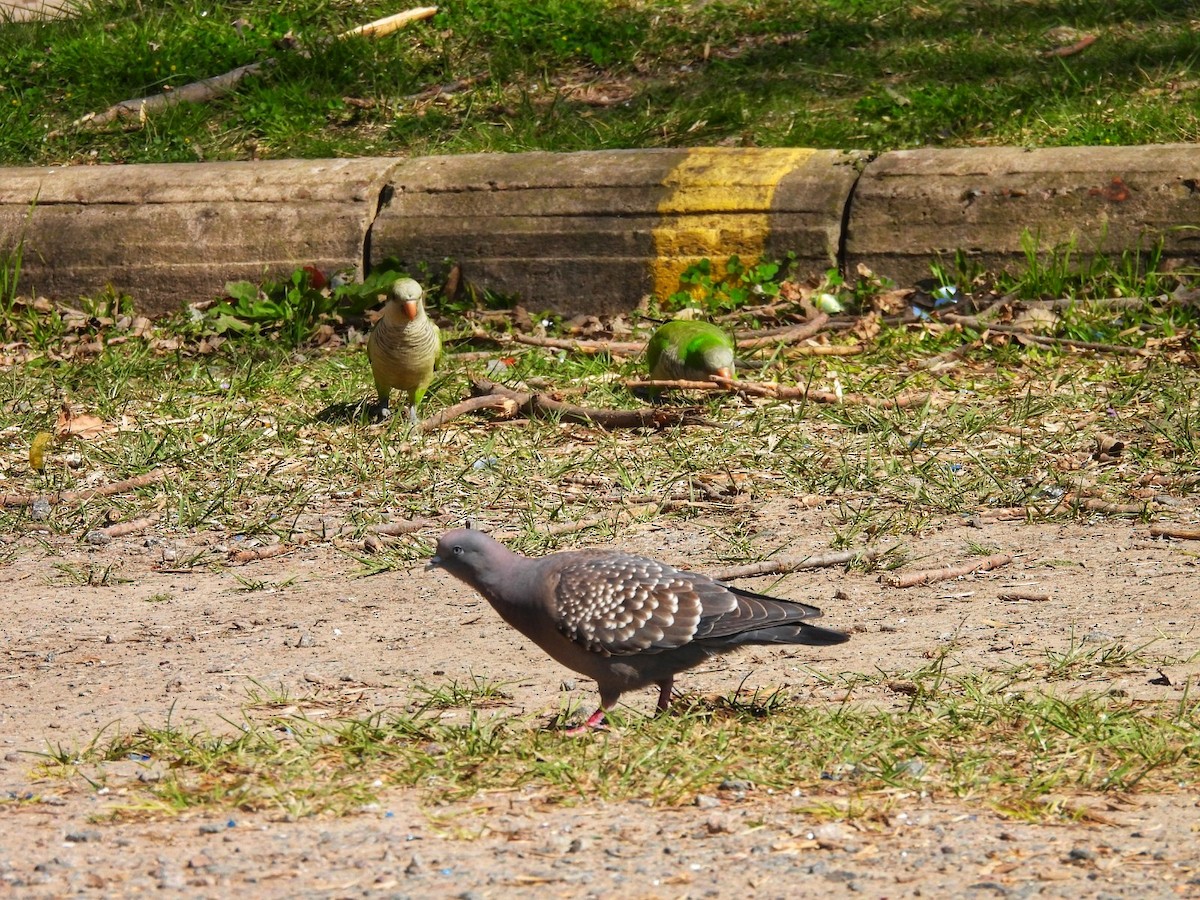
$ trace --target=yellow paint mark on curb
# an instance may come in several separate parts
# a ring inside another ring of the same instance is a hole
[[[659,223],[653,230],[656,257],[652,270],[653,293],[662,299],[679,290],[679,277],[688,266],[706,257],[713,261],[715,276],[729,256],[736,255],[749,264],[761,258],[769,231],[769,215],[776,186],[784,176],[805,164],[816,151],[808,148],[697,148],[688,151],[687,155],[662,181],[671,191],[658,207]]]

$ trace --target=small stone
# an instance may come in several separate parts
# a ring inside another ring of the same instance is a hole
[[[426,868],[422,860],[418,855],[414,854],[405,869],[405,874],[409,876],[417,876],[425,873]]]
[[[694,798],[694,805],[701,809],[711,809],[720,807],[721,801],[717,798],[709,795],[699,794]]]
[[[70,832],[65,835],[65,840],[70,843],[86,843],[90,842],[94,843],[102,840],[102,834],[97,830],[83,830],[85,831]]]
[[[730,791],[743,792],[753,790],[753,785],[750,781],[743,779],[725,779],[718,785],[718,789],[724,791]]]
[[[1074,861],[1090,861],[1095,859],[1096,855],[1094,851],[1084,847],[1073,847],[1068,854],[1068,859]]]
[[[45,521],[51,516],[51,507],[49,501],[44,498],[37,498],[32,503],[30,509],[30,516],[35,521]]]
[[[314,641],[310,634],[304,633],[298,639],[295,646],[299,648],[310,648],[314,646]]]
[[[224,826],[219,823],[204,823],[199,826],[199,834],[216,834],[221,832],[224,830]]]
[[[567,678],[560,683],[560,690],[569,692],[577,689],[577,683],[575,679]]]
[[[104,642],[107,644],[114,644],[118,642],[114,635],[108,633],[105,637]]]
[[[843,841],[846,837],[844,829],[837,822],[828,822],[820,825],[813,829],[812,833],[814,839],[820,842],[826,842],[830,843]]]
[[[710,815],[705,822],[705,828],[708,834],[716,835],[714,834],[732,833],[734,830],[733,826],[727,817],[722,815]]]
[[[321,684],[325,680],[318,673],[310,671],[303,674],[303,678],[306,682],[314,684]]]
[[[93,546],[104,546],[111,543],[112,539],[110,535],[100,530],[93,529],[87,532],[85,536],[85,542]]]
[[[191,869],[196,870],[208,867],[212,864],[212,860],[204,854],[197,854],[189,859],[187,866]]]

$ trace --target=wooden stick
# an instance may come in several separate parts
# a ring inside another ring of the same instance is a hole
[[[161,517],[157,512],[148,516],[112,525],[98,530],[110,538],[114,538],[136,533],[152,526],[158,522]]]
[[[1138,356],[1147,356],[1150,352],[1144,349],[1111,344],[1050,337],[1036,334],[1016,326],[996,324],[982,321],[976,316],[972,316],[947,313],[939,318],[949,323],[984,329],[1016,337],[1036,343],[1049,346],[1063,346],[1071,348]]]
[[[922,392],[897,395],[893,398],[884,398],[852,393],[838,394],[834,392],[801,387],[740,380],[731,380],[713,376],[713,380],[709,382],[674,380],[638,380],[625,382],[626,388],[665,389],[707,391],[730,390],[754,396],[759,396],[780,400],[806,400],[820,403],[858,405],[885,408],[905,408],[927,402],[932,394]]]
[[[419,422],[416,429],[419,433],[425,433],[436,429],[450,421],[467,414],[487,409],[496,409],[502,418],[511,418],[519,412],[521,406],[511,397],[495,395],[481,395],[471,397],[443,409]]]
[[[779,344],[798,343],[812,337],[821,331],[830,321],[830,317],[824,313],[820,313],[807,323],[779,328],[738,334],[736,344],[738,348],[744,350]]]
[[[644,352],[645,342],[627,342],[604,340],[588,340],[553,338],[517,333],[504,336],[513,342],[530,346],[566,350],[591,355],[606,353],[617,356],[634,356]]]
[[[272,57],[262,62],[238,67],[226,73],[193,82],[171,91],[120,102],[99,113],[89,113],[74,121],[66,128],[48,132],[47,139],[59,138],[68,131],[84,128],[91,130],[100,128],[117,119],[134,119],[145,121],[147,114],[181,103],[198,103],[207,102],[229,93],[245,78],[257,74],[263,67],[276,64]]]
[[[1070,45],[1057,47],[1043,52],[1042,55],[1049,58],[1064,58],[1081,52],[1094,43],[1098,39],[1096,35],[1089,34],[1084,36],[1076,42]]]
[[[563,402],[541,393],[518,392],[485,379],[474,379],[472,383],[472,390],[477,394],[494,394],[512,399],[530,417],[557,417],[563,420],[609,429],[624,428],[652,428],[659,429],[675,426],[696,425],[708,427],[723,427],[719,424],[682,410],[663,407],[633,410],[621,410],[589,408]]]
[[[412,22],[430,18],[438,12],[438,7],[417,7],[377,20],[356,27],[337,35],[338,39],[344,39],[353,36],[360,35],[366,37],[381,37],[399,30]]]
[[[195,81],[176,89],[144,97],[122,101],[98,113],[89,113],[77,119],[65,128],[49,132],[46,138],[55,139],[70,131],[85,128],[89,130],[98,129],[118,119],[135,119],[143,123],[149,114],[180,103],[205,103],[230,93],[241,81],[277,63],[273,57],[263,61],[241,66],[222,74]],[[357,35],[367,37],[379,37],[393,32],[412,22],[431,17],[437,13],[438,7],[419,7],[362,25],[337,35],[338,40]]]
[[[33,494],[16,494],[0,495],[0,506],[30,506],[41,498],[52,504],[67,502],[87,501],[99,497],[105,497],[157,483],[164,477],[164,473],[160,468],[141,475],[93,488],[51,493],[43,495]]]
[[[978,560],[971,561],[955,566],[933,570],[920,570],[904,573],[886,573],[880,577],[880,581],[888,586],[903,588],[951,580],[977,572],[986,571],[1009,564],[1016,558],[1011,554],[997,554]]]
[[[1048,602],[1051,598],[1050,593],[1022,590],[1009,590],[1001,592],[997,595],[999,600],[1011,602]]]
[[[857,560],[870,561],[892,552],[899,545],[892,545],[887,547],[833,552],[825,554],[767,560],[755,563],[721,569],[708,574],[714,579],[724,581],[763,575],[786,574],[797,571],[807,569],[848,565]]]
[[[1183,540],[1196,540],[1200,541],[1200,528],[1185,528],[1162,525],[1150,525],[1150,533],[1152,537],[1165,537]]]
[[[375,534],[387,536],[398,536],[411,533],[431,527],[438,526],[442,524],[439,520],[423,519],[406,520],[372,525],[368,530]]]
[[[282,541],[262,547],[245,549],[231,552],[229,558],[231,562],[238,564],[268,559],[291,552],[303,546],[305,542],[289,543]]]

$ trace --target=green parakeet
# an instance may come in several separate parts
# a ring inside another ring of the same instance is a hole
[[[673,320],[662,325],[655,331],[647,346],[646,355],[650,377],[656,380],[677,380],[708,381],[712,374],[731,379],[734,374],[734,345],[731,339],[721,328],[706,322],[690,320]]]
[[[409,419],[416,422],[416,409],[432,380],[435,366],[440,354],[440,330],[427,316],[423,304],[423,288],[412,278],[400,278],[392,285],[390,297],[368,340],[367,348],[379,401],[379,416],[390,416],[389,400],[392,389],[407,391]]]

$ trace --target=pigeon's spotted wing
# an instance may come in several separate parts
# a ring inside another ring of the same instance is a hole
[[[561,566],[553,593],[554,615],[560,632],[592,652],[621,655],[669,650],[691,642],[702,620],[729,612],[738,605],[735,596],[721,584],[647,558],[618,554],[583,557]]]
[[[795,624],[808,619],[821,617],[822,613],[819,608],[797,601],[783,600],[735,588],[726,588],[735,600],[734,608],[724,615],[707,619],[701,623],[696,638],[720,638],[759,630],[782,624]]]

